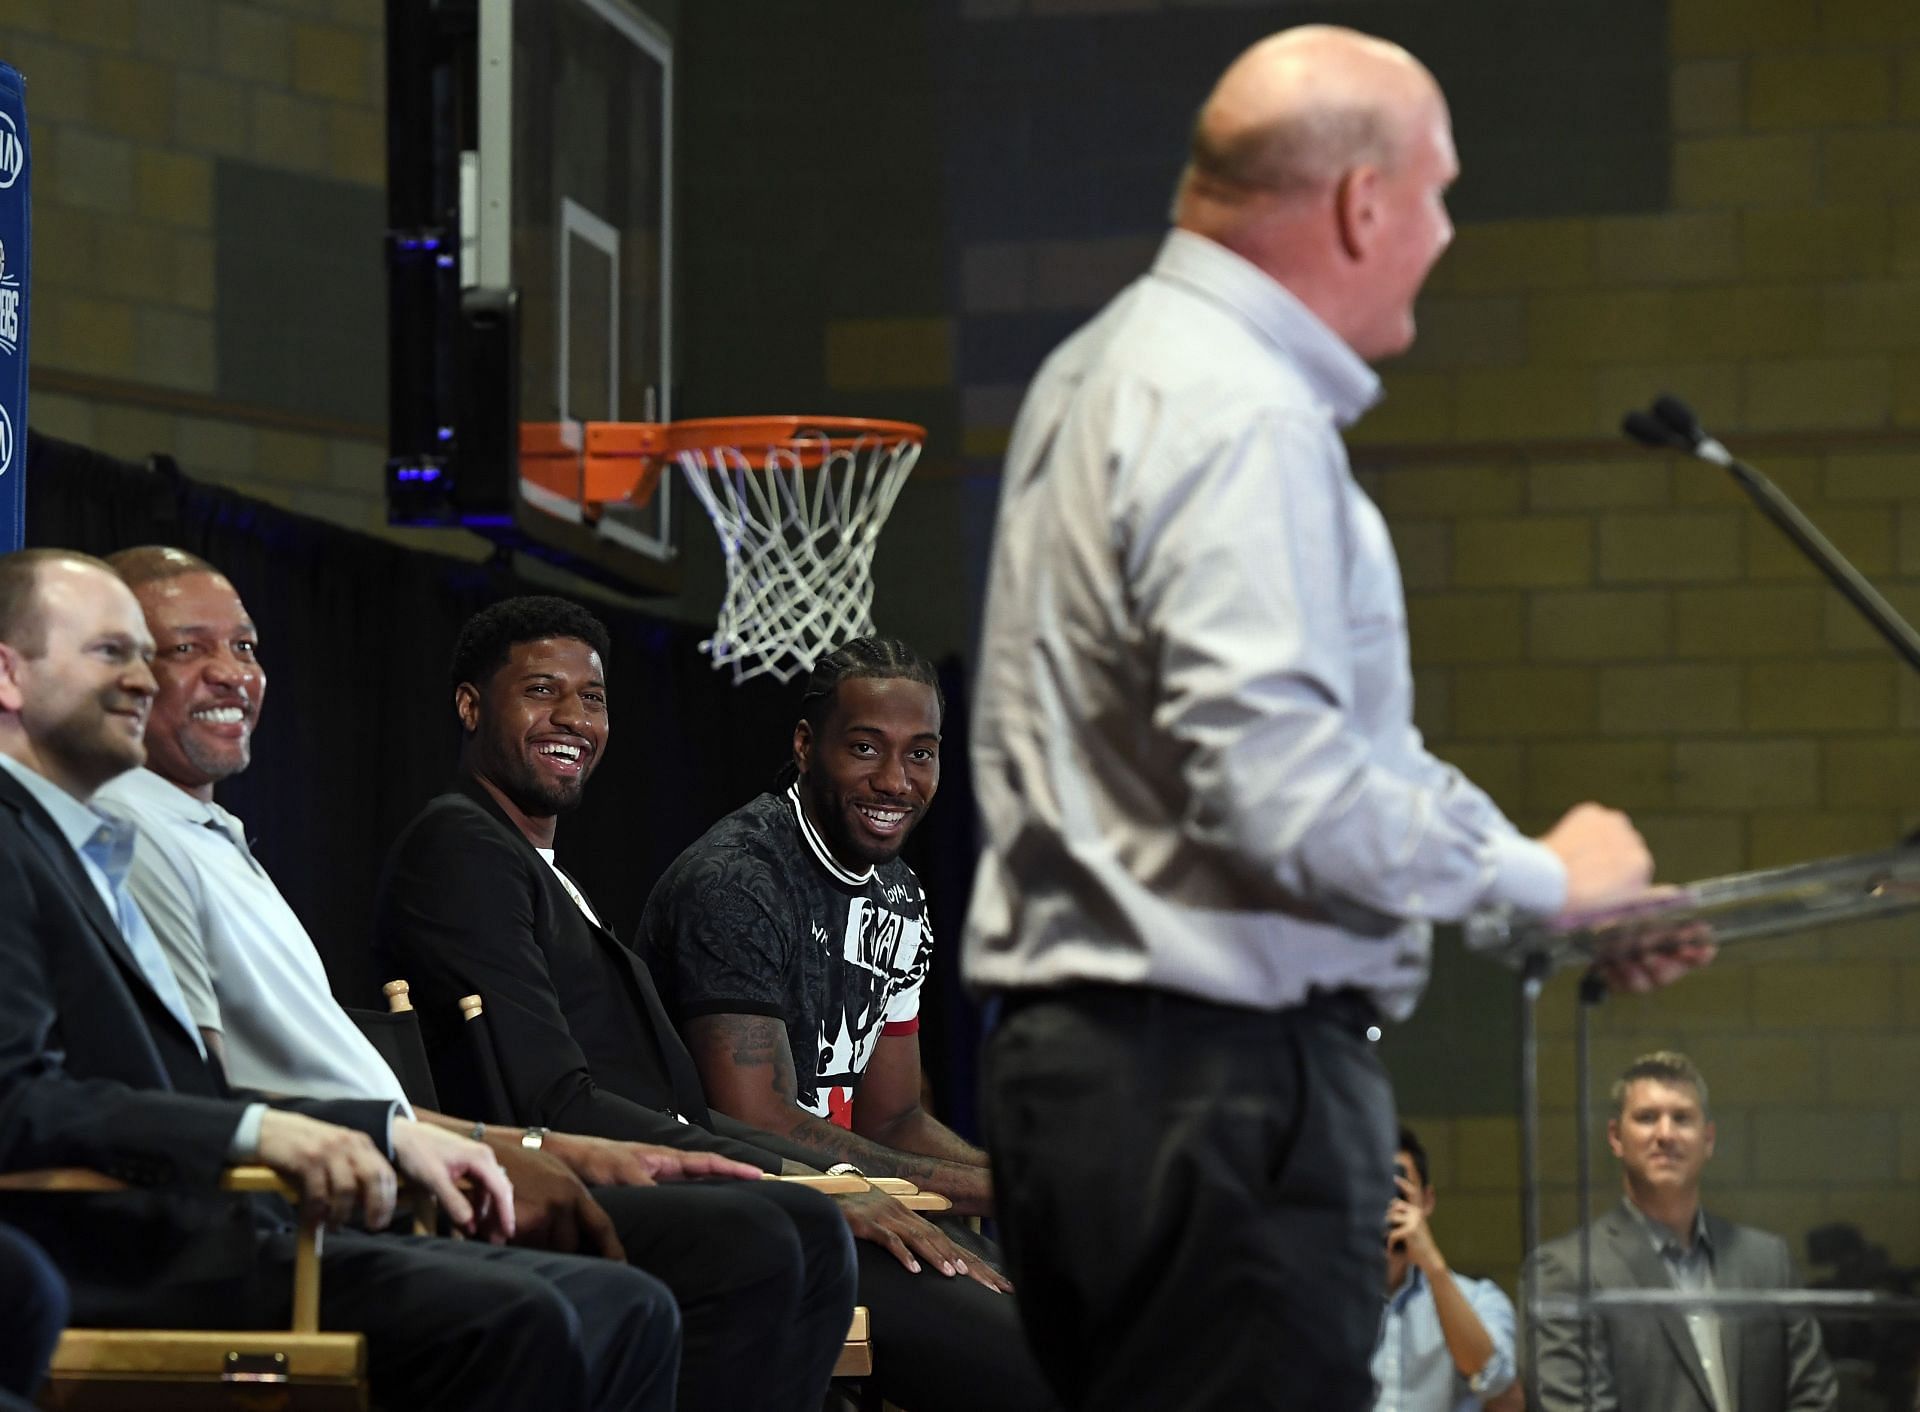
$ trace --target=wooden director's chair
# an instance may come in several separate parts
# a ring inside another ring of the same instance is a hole
[[[483,998],[477,994],[463,997],[457,1002],[463,1020],[461,1066],[470,1091],[463,1093],[465,1104],[486,1121],[513,1122],[512,1114],[486,1023]],[[830,1195],[856,1193],[870,1188],[884,1191],[909,1208],[924,1212],[949,1210],[952,1202],[939,1193],[923,1192],[904,1179],[847,1175],[777,1176],[770,1174],[767,1179],[801,1184]],[[834,1378],[862,1378],[872,1375],[873,1363],[868,1309],[860,1305],[854,1309],[848,1336],[835,1367]],[[393,1014],[412,1014],[408,982],[396,979],[383,987]],[[417,1027],[411,1027],[414,1037],[401,1048],[418,1048]]]
[[[363,1412],[368,1407],[365,1340],[358,1332],[324,1332],[319,1329],[320,1255],[325,1223],[319,1219],[301,1223],[297,1235],[291,1328],[271,1331],[226,1331],[69,1328],[60,1339],[39,1402],[43,1408],[83,1412],[158,1412],[164,1409],[243,1409],[250,1412]],[[53,1169],[0,1175],[0,1192],[43,1194],[49,1201],[73,1195],[129,1190],[128,1183],[85,1169]],[[224,1173],[220,1187],[228,1192],[277,1195],[296,1203],[299,1194],[268,1167],[237,1165]]]

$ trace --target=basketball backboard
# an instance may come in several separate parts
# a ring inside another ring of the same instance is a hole
[[[672,316],[673,47],[670,36],[630,0],[474,0],[467,42],[447,43],[444,34],[410,36],[433,63],[389,70],[390,89],[430,71],[434,106],[390,94],[390,124],[415,116],[432,136],[434,179],[413,173],[415,184],[456,186],[424,221],[403,219],[406,192],[393,192],[395,267],[424,247],[444,268],[431,302],[441,357],[437,380],[410,373],[403,332],[395,331],[394,459],[389,466],[390,519],[465,525],[507,543],[643,591],[677,588],[677,489],[667,477],[645,504],[585,508],[519,475],[516,429],[499,416],[510,405],[518,423],[665,420],[671,416]],[[443,212],[457,201],[459,234],[456,285]],[[408,397],[444,408],[431,422],[403,414]],[[395,322],[427,320],[397,292]],[[396,157],[394,184],[410,176]]]

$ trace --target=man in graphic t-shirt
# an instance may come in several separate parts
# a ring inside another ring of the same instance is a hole
[[[863,638],[845,644],[813,668],[794,733],[793,780],[722,819],[668,868],[648,899],[636,942],[695,1059],[711,1107],[805,1147],[825,1168],[847,1164],[869,1175],[899,1176],[950,1197],[963,1214],[990,1209],[988,1157],[922,1108],[918,1029],[920,988],[929,968],[932,938],[919,879],[896,855],[937,791],[943,704],[931,665],[896,640]]]

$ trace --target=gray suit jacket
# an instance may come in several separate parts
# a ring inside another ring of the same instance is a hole
[[[1531,1408],[1547,1412],[1715,1412],[1708,1381],[1683,1316],[1675,1311],[1613,1311],[1603,1315],[1593,1337],[1592,1399],[1586,1400],[1587,1368],[1579,1321],[1541,1321],[1538,1337],[1538,1365],[1526,1374]],[[1798,1316],[1723,1317],[1721,1326],[1728,1381],[1738,1412],[1831,1412],[1837,1405],[1837,1383],[1812,1317]],[[1708,1215],[1705,1220],[1714,1255],[1715,1286],[1720,1290],[1791,1288],[1799,1283],[1783,1239]],[[1593,1222],[1591,1253],[1595,1289],[1670,1288],[1668,1269],[1636,1219],[1620,1206]],[[1527,1286],[1544,1294],[1575,1294],[1579,1285],[1579,1235],[1576,1231],[1540,1246],[1528,1268]]]

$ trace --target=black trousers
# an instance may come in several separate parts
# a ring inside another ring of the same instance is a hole
[[[67,1323],[68,1297],[65,1283],[45,1253],[34,1242],[10,1227],[0,1226],[0,1399],[9,1394],[29,1400],[38,1389],[55,1345]]]
[[[1108,1412],[1260,1408],[1363,1412],[1374,1400],[1368,1363],[1378,1334],[1384,1276],[1383,1236],[1396,1139],[1390,1086],[1346,997],[1280,1013],[1241,1010],[1151,991],[1090,987],[1017,1003],[989,1043],[986,1061],[989,1127],[997,1205],[1014,1280],[1036,1355],[1068,1406]]]
[[[874,1365],[872,1380],[887,1401],[909,1412],[973,1412],[986,1407],[998,1412],[1038,1412],[1058,1405],[1026,1341],[1015,1297],[990,1291],[967,1276],[947,1277],[923,1263],[920,1274],[909,1272],[890,1253],[869,1241],[858,1241],[860,1301],[869,1307]],[[956,1220],[941,1220],[941,1228],[955,1242],[1001,1267],[1002,1255]]]
[[[659,1280],[632,1267],[600,1259],[500,1247],[477,1241],[343,1232],[326,1236],[322,1264],[321,1327],[365,1332],[372,1397],[379,1406],[522,1412],[526,1409],[663,1412],[674,1409],[679,1347],[679,1317],[672,1294]],[[290,1259],[292,1236],[270,1236],[269,1252]],[[285,1321],[286,1306],[249,1320],[261,1328]]]
[[[815,1192],[775,1182],[730,1182],[635,1188],[597,1188],[593,1193],[612,1219],[632,1264],[664,1281],[680,1307],[683,1335],[677,1407],[686,1412],[814,1412],[821,1404],[855,1304],[855,1260],[851,1235],[832,1200]]]

